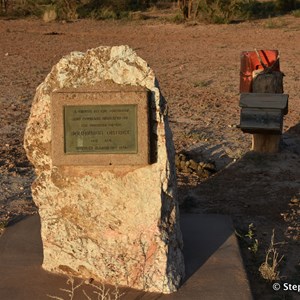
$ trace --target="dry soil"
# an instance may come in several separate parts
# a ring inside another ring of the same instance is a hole
[[[300,284],[300,156],[300,105],[300,18],[286,17],[227,25],[179,24],[163,23],[151,20],[127,22],[81,20],[73,23],[45,23],[39,20],[0,20],[0,162],[0,223],[2,228],[17,221],[24,216],[38,212],[31,198],[30,186],[34,179],[34,171],[23,150],[23,135],[36,87],[41,83],[52,67],[63,56],[72,51],[82,51],[102,45],[129,45],[155,70],[161,89],[169,104],[169,117],[177,153],[184,152],[197,161],[212,161],[216,166],[216,172],[208,177],[178,172],[179,196],[182,211],[227,214],[232,217],[241,242],[242,250],[255,299],[299,299],[299,294],[292,292],[273,292],[271,283],[261,278],[258,268],[263,261],[274,229],[277,250],[284,258],[278,268],[282,282]],[[250,152],[251,136],[240,131],[235,125],[239,124],[239,100],[240,52],[255,49],[279,49],[281,69],[285,74],[284,89],[289,95],[289,112],[284,121],[284,131],[280,147],[280,153],[269,155]]]

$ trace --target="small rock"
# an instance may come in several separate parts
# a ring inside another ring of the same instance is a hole
[[[205,165],[205,163],[204,162],[200,162],[198,165],[198,169],[201,168],[199,169],[203,169]]]
[[[93,278],[90,278],[85,280],[85,284],[92,284],[94,280]]]
[[[190,168],[194,170],[198,170],[198,164],[193,160],[188,161],[190,162]]]
[[[183,168],[182,167],[182,172],[185,173],[190,173],[191,169],[186,166]]]
[[[296,204],[299,203],[300,200],[297,198],[295,197],[290,200],[290,201],[292,204]]]
[[[182,154],[179,154],[179,159],[182,161],[186,161],[186,156]]]
[[[204,168],[212,171],[215,171],[215,165],[212,163],[206,163],[204,166]]]
[[[204,178],[208,178],[211,174],[208,170],[202,169],[198,170],[197,169],[196,173],[198,176]]]
[[[186,166],[185,161],[180,161],[180,169],[182,169],[182,170],[186,168]]]

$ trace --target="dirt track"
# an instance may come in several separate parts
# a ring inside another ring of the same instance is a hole
[[[258,277],[258,265],[263,262],[266,248],[270,240],[272,231],[275,227],[275,240],[286,243],[278,245],[279,252],[286,256],[279,269],[286,282],[300,284],[300,158],[300,104],[300,19],[289,16],[276,19],[229,25],[205,25],[189,26],[157,23],[150,21],[128,23],[112,22],[79,21],[74,23],[46,23],[36,20],[0,20],[0,105],[1,110],[0,145],[1,156],[0,161],[0,223],[17,221],[19,217],[36,211],[31,199],[30,186],[34,178],[33,170],[25,155],[22,145],[24,131],[35,89],[43,80],[54,64],[63,56],[72,51],[82,51],[102,45],[115,45],[126,44],[133,48],[154,70],[160,83],[161,89],[169,104],[169,115],[177,152],[192,149],[193,158],[206,161],[213,160],[216,164],[218,172],[206,180],[192,174],[178,174],[181,209],[196,212],[230,214],[233,218],[238,232],[245,236],[249,224],[253,223],[256,227],[255,236],[259,243],[259,250],[255,256],[243,243],[243,250],[254,293],[257,299],[271,299],[274,294],[271,283],[266,283]],[[239,83],[240,51],[256,49],[279,49],[281,54],[281,69],[286,75],[284,83],[285,91],[290,95],[289,114],[285,117],[281,153],[274,155],[257,155],[249,152],[252,137],[231,126],[239,123]],[[247,239],[248,246],[254,243]]]

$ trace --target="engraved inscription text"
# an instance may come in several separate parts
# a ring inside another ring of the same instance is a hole
[[[64,132],[65,154],[91,153],[137,153],[138,149],[137,136],[137,105],[86,105],[82,106],[64,106]]]

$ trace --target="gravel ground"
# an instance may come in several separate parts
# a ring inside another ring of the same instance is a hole
[[[0,228],[16,222],[26,215],[36,213],[37,209],[32,200],[30,187],[35,177],[33,167],[27,159],[23,147],[23,135],[36,87],[41,83],[52,67],[61,57],[72,51],[82,51],[102,45],[116,45],[127,44],[146,60],[156,73],[161,89],[169,104],[169,116],[177,153],[185,152],[197,162],[212,162],[215,166],[214,170],[203,175],[178,171],[179,198],[182,211],[227,214],[232,217],[241,241],[242,250],[255,299],[299,299],[299,294],[290,292],[273,292],[271,283],[261,279],[258,269],[264,258],[271,239],[272,232],[275,228],[275,246],[284,258],[279,267],[281,281],[300,284],[300,158],[300,107],[299,102],[300,80],[300,18],[286,17],[227,25],[201,25],[191,26],[161,23],[157,21],[113,22],[83,20],[72,23],[44,23],[39,20],[0,20],[0,106],[1,112],[0,141]],[[278,49],[281,54],[281,70],[285,73],[284,84],[285,92],[290,95],[289,113],[285,118],[280,154],[263,155],[250,152],[251,136],[243,133],[233,125],[239,124],[239,83],[240,51],[256,49]]]

